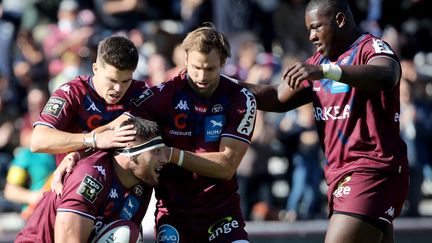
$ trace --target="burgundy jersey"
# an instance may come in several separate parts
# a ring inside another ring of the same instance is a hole
[[[328,161],[325,167],[326,180],[329,184],[347,171],[360,170],[367,168],[373,168],[393,172],[407,172],[408,168],[406,146],[399,134],[399,115],[400,111],[399,90],[399,84],[389,91],[369,92],[329,79],[307,81],[306,86],[312,91],[314,115],[324,152]],[[338,57],[336,64],[341,65],[366,65],[373,59],[379,57],[389,58],[399,63],[398,59],[387,43],[369,34],[364,34],[344,53]],[[330,61],[317,52],[307,62],[316,65],[330,63]]]
[[[130,87],[120,101],[116,104],[107,104],[104,99],[99,96],[94,89],[92,76],[78,76],[77,78],[63,85],[52,94],[45,107],[42,111],[39,120],[33,125],[45,125],[58,130],[74,133],[89,132],[94,129],[110,122],[116,118],[124,112],[129,110],[138,105],[142,102],[141,96],[146,89],[146,86],[144,82],[133,80]],[[65,155],[60,154],[56,156],[57,165]]]
[[[73,171],[65,176],[63,193],[61,197],[52,192],[47,192],[37,206],[25,226],[18,234],[15,242],[54,242],[54,230],[56,214],[59,212],[72,212],[88,218],[95,222],[92,234],[93,235],[107,223],[119,219],[125,219],[133,221],[139,227],[147,209],[152,193],[152,188],[144,183],[135,185],[134,187],[129,189],[122,186],[114,171],[113,161],[111,153],[103,151],[98,151],[90,156],[78,162]]]
[[[219,151],[220,137],[230,137],[249,144],[253,133],[256,114],[256,102],[253,94],[227,77],[221,76],[219,85],[210,98],[202,98],[188,85],[187,74],[182,74],[149,89],[145,100],[133,115],[157,121],[161,128],[165,144],[188,151],[198,153]],[[203,215],[216,214],[227,209],[239,208],[239,197],[237,193],[238,186],[236,176],[228,180],[216,179],[198,175],[175,165],[165,165],[160,174],[160,184],[155,188],[159,212],[179,219],[192,221],[197,220],[193,215]]]

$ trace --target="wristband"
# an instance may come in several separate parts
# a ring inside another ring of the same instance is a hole
[[[334,64],[322,64],[321,67],[322,65],[323,74],[324,78],[327,78],[335,81],[339,81],[342,75],[342,71],[340,67],[338,65]]]
[[[184,150],[180,150],[179,160],[178,161],[177,165],[181,167],[183,163],[184,157]]]
[[[96,135],[93,131],[90,137],[86,137],[86,134],[84,134],[83,139],[83,145],[88,148],[95,148],[96,146]]]

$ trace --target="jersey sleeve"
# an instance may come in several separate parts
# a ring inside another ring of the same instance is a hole
[[[74,118],[78,110],[79,101],[83,99],[82,91],[77,86],[75,82],[70,82],[65,84],[60,87],[52,94],[41,113],[38,121],[33,124],[34,126],[39,125],[43,125],[62,130],[66,127],[70,120]],[[80,87],[83,89],[85,87]]]
[[[167,81],[148,89],[144,91],[142,95],[140,96],[140,100],[136,102],[135,106],[127,114],[136,117],[140,117],[145,119],[154,120],[158,120],[162,115],[163,111],[163,107],[167,107],[165,102],[169,101],[172,96],[173,88],[173,81]]]
[[[368,64],[370,60],[371,60],[377,57],[386,57],[391,58],[397,60],[397,56],[391,48],[389,44],[388,44],[384,41],[378,38],[374,37],[373,37],[364,43],[362,50],[361,48],[362,53],[363,52],[361,56],[363,60],[361,61],[365,64]]]
[[[90,219],[94,220],[98,212],[99,208],[106,200],[110,186],[106,186],[110,183],[109,177],[106,173],[113,173],[112,171],[108,171],[104,168],[100,166],[95,166],[84,158],[76,167],[69,177],[65,178],[64,185],[63,194],[57,210],[57,212],[73,212]]]
[[[232,102],[230,107],[226,115],[226,125],[224,129],[221,134],[221,137],[230,137],[235,138],[241,140],[250,144],[253,133],[257,110],[256,104],[256,100],[253,94],[246,88],[241,88],[239,92],[232,97]]]

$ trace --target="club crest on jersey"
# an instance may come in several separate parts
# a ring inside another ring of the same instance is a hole
[[[211,142],[218,141],[220,138],[221,133],[225,123],[225,116],[223,115],[213,115],[215,116],[210,116],[205,118],[205,141],[207,142]]]
[[[129,101],[137,107],[140,106],[143,102],[155,94],[153,92],[151,89],[147,89],[143,91],[143,92],[140,96],[136,98],[133,98]]]
[[[42,114],[47,114],[55,117],[58,118],[66,103],[66,100],[59,97],[51,97],[48,101],[44,108],[42,112]]]
[[[217,104],[213,106],[211,110],[213,114],[214,113],[219,113],[223,111],[223,109],[222,105],[218,104]]]
[[[141,197],[142,194],[144,189],[143,188],[141,185],[136,185],[133,190],[135,194],[139,197]]]
[[[80,186],[79,187],[76,192],[87,200],[93,203],[96,199],[98,194],[102,191],[103,187],[103,186],[99,181],[87,174],[86,175],[81,182]]]

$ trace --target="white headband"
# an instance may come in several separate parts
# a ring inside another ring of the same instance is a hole
[[[145,143],[131,147],[128,147],[116,150],[121,154],[127,156],[132,156],[137,155],[146,151],[152,150],[157,148],[164,147],[165,145],[162,140],[161,136],[158,136]]]

